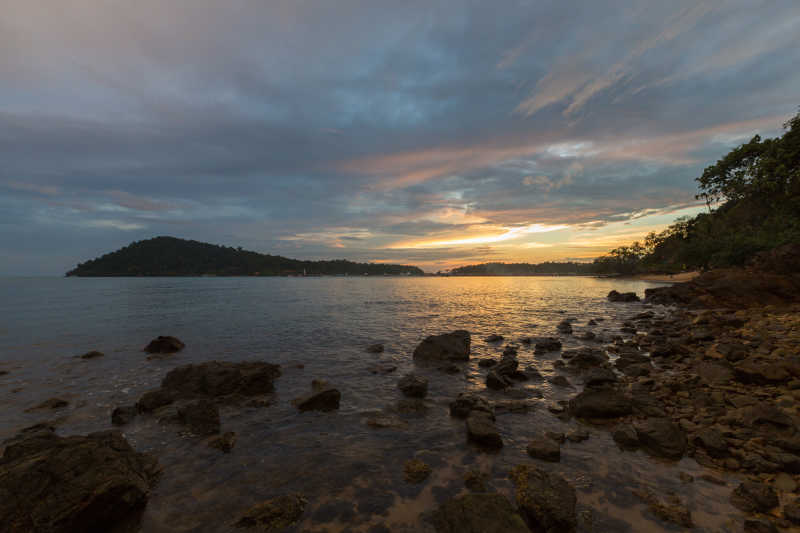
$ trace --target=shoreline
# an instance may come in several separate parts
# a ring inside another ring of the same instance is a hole
[[[618,279],[655,282],[672,283],[681,283],[693,280],[702,274],[700,271],[690,271],[673,274],[666,274],[648,273],[620,276]]]

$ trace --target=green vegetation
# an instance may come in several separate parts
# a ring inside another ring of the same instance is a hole
[[[449,275],[464,276],[481,276],[504,275],[508,276],[543,275],[587,275],[595,273],[593,263],[561,262],[546,262],[538,264],[516,263],[489,263],[465,266],[452,269]]]
[[[745,265],[756,253],[790,243],[800,243],[800,113],[783,125],[786,130],[781,137],[763,140],[757,135],[750,141],[733,150],[715,164],[706,168],[698,179],[700,191],[696,198],[706,200],[709,212],[679,219],[661,233],[650,233],[643,241],[620,247],[593,263],[595,273],[677,272],[685,270],[718,268]]]
[[[206,275],[229,276],[322,275],[422,275],[424,271],[414,266],[349,262],[345,260],[319,261],[300,261],[279,256],[267,255],[235,248],[170,237],[157,237],[152,239],[135,242],[119,250],[80,264],[65,275],[70,276],[195,276]]]

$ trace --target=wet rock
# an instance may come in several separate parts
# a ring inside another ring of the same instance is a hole
[[[489,371],[486,377],[486,383],[487,387],[497,390],[501,390],[512,385],[511,381],[507,378],[502,375],[494,369]]]
[[[502,354],[503,358],[512,357],[512,358],[517,356],[518,352],[518,347],[513,345],[507,345],[504,349]]]
[[[746,519],[744,522],[744,533],[779,533],[779,531],[775,525],[771,522],[764,520]]]
[[[564,320],[557,325],[556,328],[560,333],[565,334],[572,334],[573,330],[571,323],[568,320]]]
[[[608,361],[608,357],[603,350],[588,347],[584,347],[577,350],[563,352],[562,357],[568,359],[567,366],[572,369],[583,371],[599,366]]]
[[[762,483],[750,481],[742,482],[731,494],[730,500],[733,505],[739,509],[746,512],[758,512],[765,513],[778,506],[779,502],[776,492],[768,485]]]
[[[488,479],[487,475],[477,470],[470,470],[464,474],[464,484],[467,489],[473,492],[486,492],[486,484]]]
[[[426,480],[432,471],[429,465],[418,459],[410,459],[404,463],[404,478],[407,483],[420,483]]]
[[[314,410],[328,412],[338,409],[340,404],[341,394],[339,390],[330,386],[327,382],[314,380],[312,383],[312,392],[308,394],[295,399],[291,402],[301,411],[305,411]]]
[[[493,416],[493,409],[490,403],[484,398],[473,393],[460,393],[458,397],[450,404],[450,415],[460,418],[466,418],[473,410],[485,412]]]
[[[779,364],[763,361],[751,356],[734,367],[734,375],[737,381],[746,384],[759,384],[763,385],[767,384],[788,382],[792,377],[785,367]]]
[[[612,302],[636,302],[640,301],[640,299],[635,292],[631,292],[621,293],[615,290],[611,290],[607,296],[607,299]]]
[[[567,378],[561,375],[557,375],[548,379],[548,382],[556,386],[561,387],[573,387],[567,379]]]
[[[48,409],[51,410],[59,409],[68,406],[69,402],[60,398],[53,397],[42,402],[34,407],[27,410],[27,411],[42,410]]]
[[[653,368],[651,364],[649,362],[645,363],[638,363],[625,365],[621,370],[624,375],[631,377],[640,377],[649,376]]]
[[[560,447],[558,442],[548,437],[540,437],[534,439],[528,444],[526,449],[529,456],[537,459],[554,462],[558,462],[560,459]]]
[[[447,501],[432,513],[431,521],[437,533],[528,533],[529,530],[522,518],[513,508],[508,500],[502,495],[495,493],[471,493]]]
[[[627,425],[618,428],[613,432],[612,437],[619,447],[624,450],[633,450],[638,448],[640,444],[636,430],[632,427]]]
[[[514,468],[510,474],[516,488],[516,499],[523,516],[533,531],[540,531],[544,533],[570,533],[576,530],[577,522],[575,509],[576,505],[576,495],[573,487],[557,474],[547,472],[532,465],[521,465]]]
[[[721,432],[713,428],[706,427],[700,429],[695,435],[692,440],[695,445],[704,449],[709,456],[718,458],[725,457],[728,453],[728,445],[724,437]]]
[[[187,426],[191,432],[197,435],[211,435],[219,433],[220,429],[220,419],[218,407],[212,402],[204,399],[191,402],[178,408],[178,421]]]
[[[399,417],[388,414],[380,414],[368,418],[365,423],[370,427],[378,429],[390,428],[395,429],[405,429],[408,427],[408,423]]]
[[[483,358],[485,359],[481,359],[478,363],[479,367],[487,368],[495,365],[499,362],[497,360],[488,358]]]
[[[566,434],[566,439],[571,442],[577,443],[582,442],[589,439],[590,435],[588,431],[581,429],[575,429]]]
[[[274,380],[281,374],[279,365],[262,362],[238,362],[240,363],[211,361],[205,363],[180,366],[168,372],[161,384],[161,388],[172,392],[175,398],[188,399],[200,397],[220,397],[233,395],[252,396],[274,392]]]
[[[457,365],[453,364],[448,364],[438,367],[437,366],[437,370],[448,374],[456,374],[461,372],[461,370]]]
[[[498,449],[503,447],[503,441],[494,423],[494,418],[491,414],[484,411],[472,410],[469,414],[466,420],[467,433],[470,440],[485,448],[492,449]]]
[[[603,387],[608,385],[612,385],[618,381],[616,374],[611,370],[607,368],[595,368],[588,371],[584,376],[584,386],[587,388],[592,388]]]
[[[377,344],[372,344],[367,346],[365,349],[366,352],[375,354],[382,353],[384,350],[384,345],[379,343],[375,343]]]
[[[528,365],[524,370],[525,375],[532,380],[542,381],[543,377],[538,368],[533,365]]]
[[[131,422],[136,417],[138,410],[134,404],[130,406],[121,406],[116,408],[112,411],[111,420],[113,425],[125,425]]]
[[[562,349],[562,344],[560,340],[556,338],[552,337],[540,337],[535,340],[534,349],[535,353],[544,353],[558,351]]]
[[[209,447],[220,450],[224,453],[230,453],[236,443],[237,437],[235,432],[227,432],[211,439],[208,444]]]
[[[429,409],[428,406],[424,400],[417,398],[402,398],[396,402],[396,409],[398,413],[406,415],[421,416],[425,415]]]
[[[110,531],[121,522],[134,518],[144,508],[159,472],[158,462],[152,456],[136,452],[118,431],[107,431],[81,436],[60,437],[55,434],[52,427],[41,425],[23,432],[8,443],[0,463],[0,529],[7,531],[55,532]]]
[[[146,392],[141,396],[136,405],[139,412],[152,412],[159,408],[173,403],[175,399],[173,394],[171,391],[163,389],[158,389]]]
[[[489,343],[493,343],[502,342],[505,338],[501,335],[496,334],[492,334],[485,338],[485,342]]]
[[[582,340],[589,341],[596,340],[597,336],[594,332],[590,331],[586,331],[578,337]]]
[[[583,418],[617,418],[631,414],[632,410],[631,401],[620,393],[612,389],[592,389],[585,390],[579,394],[570,401],[570,409],[575,416]]]
[[[654,455],[667,458],[676,459],[682,457],[685,452],[687,444],[686,436],[682,429],[669,418],[649,418],[643,421],[635,423],[634,425],[639,441],[644,448]]]
[[[426,396],[428,388],[428,381],[425,377],[418,376],[412,373],[405,376],[399,380],[398,387],[406,397],[423,398]]]
[[[92,350],[92,351],[87,352],[79,356],[78,357],[82,359],[92,359],[102,357],[105,355],[101,352],[96,350]]]
[[[289,494],[267,500],[249,509],[234,525],[240,528],[257,528],[261,531],[269,532],[282,531],[298,522],[303,514],[307,501],[299,494]]]
[[[685,528],[693,528],[693,523],[691,514],[686,505],[682,503],[676,495],[670,494],[668,501],[660,501],[656,495],[649,489],[645,488],[632,491],[648,504],[648,508],[655,516],[664,521],[676,524]]]
[[[424,339],[414,350],[413,357],[416,360],[439,361],[465,361],[469,359],[470,349],[470,333],[464,330],[458,330],[453,332],[439,335],[430,336]]]
[[[169,336],[159,336],[155,339],[151,340],[143,350],[147,353],[174,353],[179,351],[186,347],[184,343],[175,337]]]

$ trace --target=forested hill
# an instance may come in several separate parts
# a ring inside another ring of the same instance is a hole
[[[359,263],[343,260],[315,261],[303,261],[222,246],[171,237],[157,237],[152,239],[135,242],[119,250],[80,264],[74,269],[66,273],[67,276],[196,276],[208,275],[229,276],[323,275],[424,275],[423,271],[414,266],[367,263]]]
[[[466,266],[455,268],[450,271],[450,275],[459,276],[467,276],[472,275],[477,276],[508,275],[506,276],[521,275],[584,275],[593,274],[592,263],[562,262],[546,262],[537,264],[519,263],[488,263]]]

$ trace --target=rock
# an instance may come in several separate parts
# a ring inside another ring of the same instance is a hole
[[[560,459],[560,447],[558,442],[550,438],[544,437],[539,437],[528,443],[527,450],[528,455],[534,458],[554,462],[558,462]]]
[[[339,390],[330,386],[327,382],[314,380],[312,383],[312,392],[308,394],[295,399],[291,402],[301,411],[316,410],[325,412],[329,412],[339,408],[341,394]]]
[[[518,347],[513,345],[507,345],[504,349],[502,355],[505,358],[509,356],[514,357],[518,354]]]
[[[500,342],[504,340],[504,336],[496,334],[492,334],[485,338],[485,342],[490,343],[495,343]]]
[[[495,493],[471,493],[447,501],[432,513],[431,521],[437,533],[529,533],[529,530],[522,518],[513,508],[508,500],[502,495]]]
[[[784,505],[783,511],[783,516],[793,524],[800,524],[800,500],[795,499],[794,503]]]
[[[588,347],[584,347],[574,351],[567,351],[563,352],[562,357],[568,360],[567,367],[581,371],[587,370],[601,365],[608,361],[608,356],[601,350]]]
[[[640,299],[635,292],[620,293],[615,290],[611,290],[607,296],[607,299],[612,302],[636,302],[640,301]]]
[[[615,430],[612,435],[613,439],[622,450],[630,450],[637,449],[640,444],[636,430],[632,427],[626,425]]]
[[[456,374],[461,372],[461,370],[457,365],[453,364],[448,364],[441,366],[437,367],[437,370],[448,374]]]
[[[487,387],[497,390],[501,390],[511,385],[510,381],[495,370],[494,369],[489,371],[486,377],[486,383]]]
[[[230,453],[235,445],[237,438],[235,432],[226,432],[225,434],[219,435],[215,437],[209,441],[208,446],[212,448],[217,449],[225,453]]]
[[[158,389],[146,392],[141,396],[136,405],[139,412],[151,412],[159,408],[173,403],[175,399],[173,394],[171,391],[163,389]]]
[[[366,352],[375,354],[382,353],[384,350],[384,346],[385,345],[377,343],[379,344],[374,344],[368,345],[365,349]]]
[[[562,445],[566,440],[566,436],[563,432],[545,431],[545,437]]]
[[[404,478],[407,483],[413,483],[417,484],[422,482],[427,479],[431,472],[431,467],[419,459],[410,459],[404,463]]]
[[[487,475],[477,470],[470,470],[464,474],[464,484],[467,489],[473,492],[486,492]]]
[[[556,338],[550,337],[540,337],[535,340],[534,349],[535,353],[545,353],[549,352],[558,351],[562,349],[562,344],[560,340]]]
[[[590,341],[594,340],[598,337],[597,336],[594,332],[590,331],[586,331],[578,337],[582,340]]]
[[[746,519],[744,522],[744,533],[779,533],[779,531],[775,525],[769,521],[763,520]]]
[[[737,508],[745,512],[758,512],[765,513],[778,506],[779,502],[776,492],[767,484],[751,481],[747,481],[740,484],[732,493],[730,499],[731,503]]]
[[[491,367],[497,364],[499,362],[495,360],[488,358],[483,358],[485,359],[481,359],[478,363],[479,367],[488,368],[486,367]]]
[[[181,350],[186,346],[183,342],[176,338],[171,336],[159,336],[155,339],[151,340],[149,344],[142,350],[148,353],[174,353]]]
[[[396,410],[399,414],[418,416],[422,416],[426,414],[428,410],[428,406],[424,400],[416,398],[402,398],[396,402]]]
[[[390,428],[397,429],[405,429],[408,427],[408,423],[399,417],[387,414],[380,415],[376,415],[371,417],[366,420],[366,424],[370,427],[378,429]]]
[[[79,356],[78,357],[82,359],[92,359],[105,356],[102,352],[95,350],[91,350],[93,351],[86,352],[86,353]]]
[[[197,435],[211,435],[219,433],[220,429],[220,422],[219,411],[216,405],[208,400],[204,399],[191,402],[183,406],[178,409],[178,418],[179,422],[187,426],[191,432]]]
[[[134,405],[129,406],[121,406],[116,408],[112,411],[111,420],[113,425],[125,425],[129,423],[134,419],[138,412],[138,408]]]
[[[560,333],[565,334],[572,334],[573,330],[573,329],[569,321],[565,320],[557,324],[556,328]]]
[[[167,373],[161,384],[161,388],[171,391],[176,399],[188,399],[200,397],[218,397],[234,395],[251,396],[274,392],[274,380],[281,374],[279,365],[262,362],[238,362],[240,363],[211,361],[206,363],[185,365],[176,368]]]
[[[235,523],[235,527],[256,528],[264,532],[282,531],[298,522],[304,511],[307,501],[299,494],[289,494],[270,499],[252,507]]]
[[[645,487],[644,489],[635,490],[634,488],[633,492],[648,504],[648,508],[655,516],[664,521],[673,523],[686,528],[692,528],[694,524],[692,520],[691,514],[686,505],[682,503],[676,495],[671,495],[668,502],[661,502],[654,493]]]
[[[778,491],[791,493],[797,489],[797,484],[794,480],[792,476],[785,472],[779,472],[775,477],[773,481],[773,485]]]
[[[494,416],[484,411],[471,410],[466,420],[467,433],[469,439],[483,447],[490,449],[498,449],[503,447],[503,441],[494,423]]]
[[[573,487],[557,474],[547,472],[532,465],[521,465],[514,468],[510,474],[516,488],[516,499],[522,514],[533,531],[545,533],[570,533],[575,531],[577,524],[575,509],[576,505],[576,495]]]
[[[424,339],[414,350],[413,357],[416,360],[443,361],[465,361],[469,359],[470,349],[470,333],[464,330],[458,330],[451,333],[430,336]]]
[[[60,437],[55,434],[52,427],[39,425],[24,431],[7,444],[0,466],[0,527],[5,531],[57,532],[111,531],[121,522],[134,518],[144,507],[160,470],[155,457],[136,452],[118,431],[107,431],[81,436]]]
[[[764,385],[768,384],[788,382],[792,376],[784,367],[779,364],[761,361],[754,357],[750,357],[734,367],[734,375],[736,380],[745,384],[759,384]]]
[[[571,442],[579,443],[589,439],[590,437],[590,433],[582,429],[575,429],[566,434],[566,439]]]
[[[567,379],[567,378],[561,375],[557,375],[548,379],[548,382],[556,386],[561,387],[573,387]]]
[[[537,367],[533,365],[529,365],[525,368],[524,372],[527,377],[532,380],[536,380],[540,381],[544,378]]]
[[[708,427],[699,429],[692,440],[695,445],[703,448],[709,456],[717,458],[725,457],[728,453],[728,446],[726,441],[722,434],[718,430]]]
[[[639,441],[645,449],[654,455],[672,459],[679,459],[685,452],[687,444],[686,436],[682,429],[669,418],[649,418],[643,421],[635,423],[634,426]]]
[[[632,408],[631,401],[620,393],[611,389],[592,389],[585,390],[579,394],[570,401],[570,409],[575,416],[586,418],[616,418],[628,415],[632,413]]]
[[[588,371],[584,376],[584,386],[587,388],[593,388],[602,387],[616,383],[618,379],[615,373],[611,370],[607,368],[595,368]]]
[[[405,376],[399,380],[398,387],[406,397],[423,398],[426,396],[428,387],[428,381],[425,377],[418,376],[412,373]]]
[[[484,398],[473,393],[460,393],[456,400],[450,403],[450,415],[460,418],[466,418],[473,410],[485,412],[493,416],[493,409],[490,403]]]
[[[34,407],[27,410],[28,411],[40,410],[49,409],[53,410],[62,408],[68,406],[69,402],[60,398],[51,398],[42,402]]]
[[[591,319],[587,321],[587,326],[595,326],[599,323],[594,319]]]

